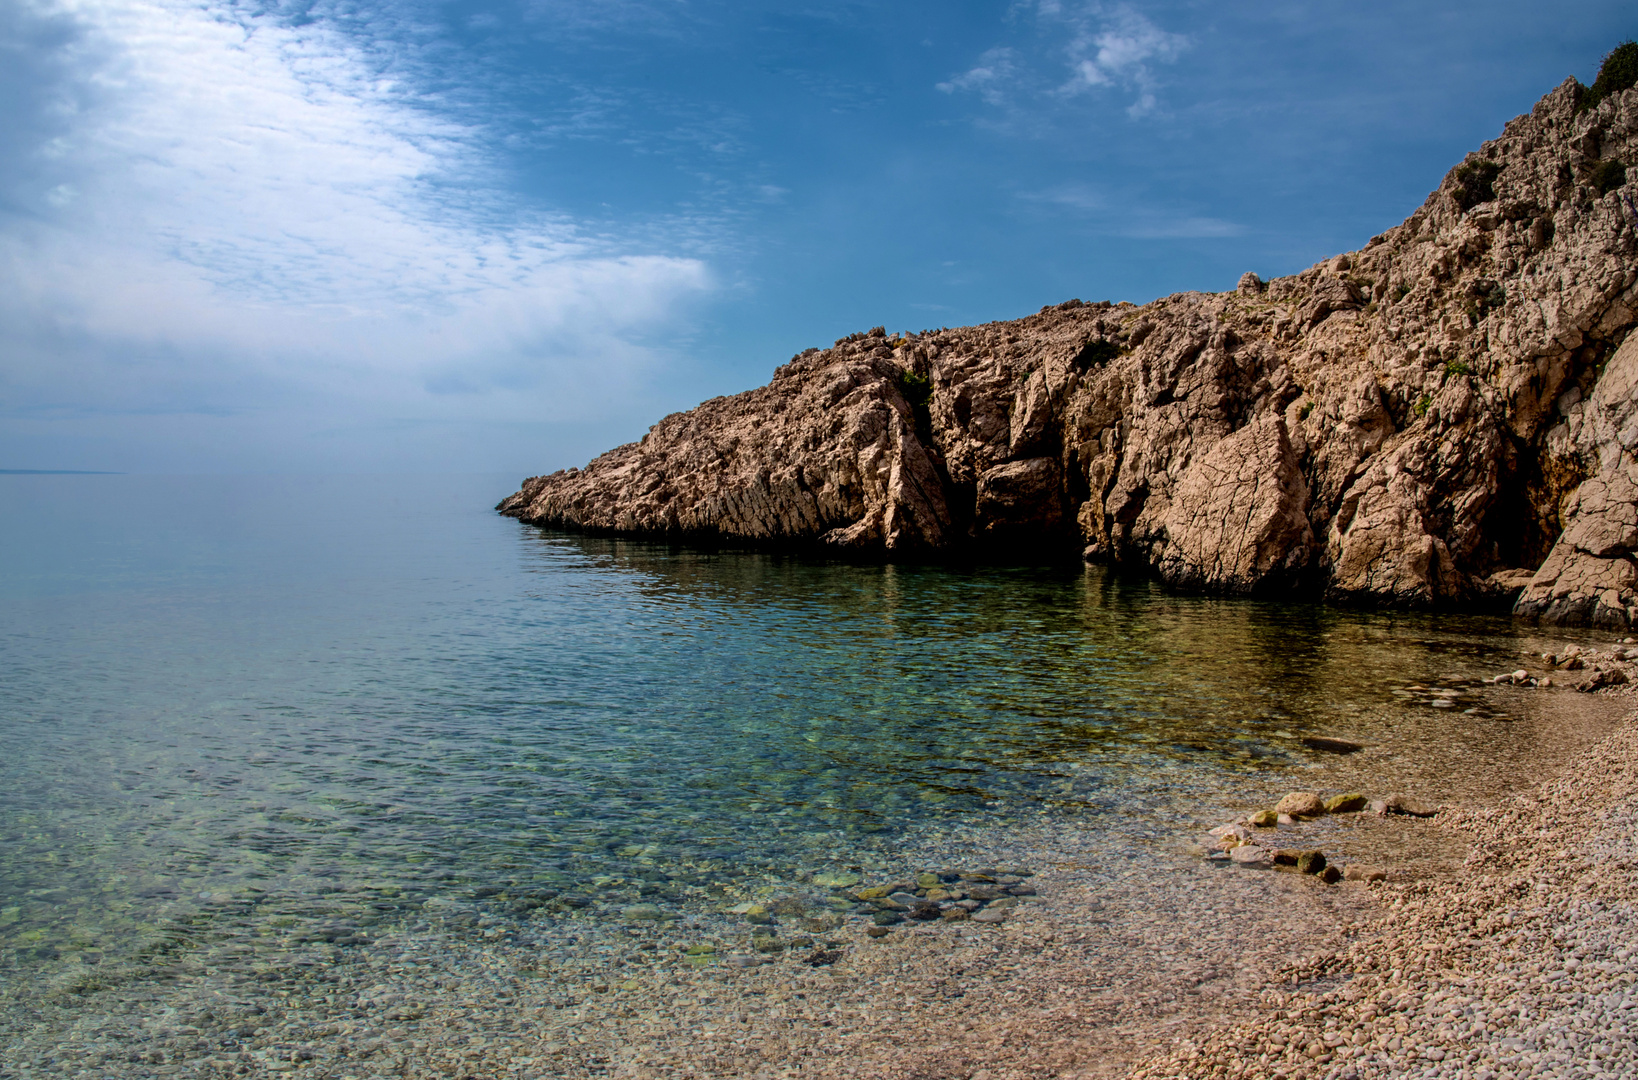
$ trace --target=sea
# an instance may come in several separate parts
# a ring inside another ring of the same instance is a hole
[[[640,897],[681,910],[711,902],[681,886],[699,877],[771,890],[821,873],[903,866],[922,846],[1048,824],[1072,828],[1084,847],[1114,860],[1196,857],[1200,831],[1295,789],[1405,791],[1436,802],[1500,797],[1597,733],[1565,723],[1545,696],[1476,683],[1565,640],[1501,617],[1393,612],[1178,595],[1141,576],[1065,561],[860,563],[808,553],[666,543],[542,530],[495,514],[516,476],[0,475],[0,978],[20,985],[209,940],[216,912],[261,905],[293,924],[337,894],[363,897],[384,925],[448,896],[573,897],[582,919]],[[1365,746],[1339,756],[1317,737]]]

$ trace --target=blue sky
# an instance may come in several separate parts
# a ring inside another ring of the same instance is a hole
[[[792,353],[877,324],[911,330],[1017,316],[1068,298],[1145,300],[1178,290],[1229,288],[1246,268],[1272,277],[1358,245],[1414,210],[1452,164],[1570,74],[1590,83],[1603,52],[1638,30],[1630,3],[881,3],[654,0],[253,4],[205,0],[0,0],[0,467],[161,471],[548,471],[638,436],[662,414],[762,383]]]

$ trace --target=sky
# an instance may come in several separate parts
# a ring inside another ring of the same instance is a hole
[[[1271,278],[1357,246],[1414,210],[1454,164],[1569,75],[1591,83],[1603,53],[1638,32],[1631,2],[1260,2],[589,0],[306,2],[214,0],[0,0],[0,468],[174,472],[550,472],[637,437],[663,415],[764,383],[794,353],[876,325],[912,331],[1020,316],[1070,298],[1144,301],[1180,290],[1228,290],[1246,269]]]

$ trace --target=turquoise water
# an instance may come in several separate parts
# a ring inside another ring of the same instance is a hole
[[[1188,805],[1227,805],[1244,790],[1270,790],[1317,759],[1300,741],[1306,733],[1392,734],[1412,716],[1390,688],[1452,670],[1499,670],[1515,665],[1520,631],[1505,620],[1388,615],[1170,596],[1148,583],[1078,566],[865,566],[786,555],[697,549],[542,532],[491,513],[515,478],[0,476],[0,971],[121,956],[184,921],[198,933],[224,905],[254,902],[298,920],[342,893],[385,918],[457,889],[563,907],[642,897],[686,908],[726,881],[783,881],[822,866],[863,865],[949,823],[1001,829],[1027,815],[1073,816],[1112,847],[1161,842]],[[1442,716],[1455,738],[1490,747],[1496,735]]]

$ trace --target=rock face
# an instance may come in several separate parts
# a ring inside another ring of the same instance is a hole
[[[1638,124],[1638,88],[1578,111],[1584,89],[1570,79],[1461,163],[1404,223],[1305,272],[1267,282],[1248,272],[1231,293],[1181,293],[1144,305],[1068,302],[1016,321],[890,337],[880,327],[795,356],[766,386],[665,418],[642,439],[575,469],[530,479],[500,510],[541,525],[678,537],[811,543],[867,554],[902,554],[984,546],[1030,551],[1079,548],[1087,558],[1146,567],[1176,586],[1244,595],[1306,591],[1342,600],[1424,606],[1511,602],[1532,619],[1626,627],[1638,622],[1638,340],[1638,188]]]

